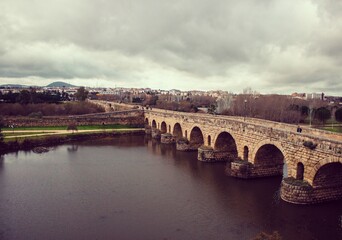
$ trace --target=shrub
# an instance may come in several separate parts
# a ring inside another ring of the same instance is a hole
[[[182,137],[178,139],[177,142],[177,143],[184,144],[189,144],[189,140],[185,137]]]
[[[36,141],[33,139],[24,139],[22,143],[21,144],[21,148],[25,150],[30,149],[36,146],[37,146],[37,141]]]
[[[252,240],[282,240],[282,238],[278,232],[276,231],[272,232],[274,233],[269,234],[264,232],[260,232],[256,237],[252,238]]]
[[[72,133],[75,133],[73,132],[78,130],[76,123],[70,123],[67,127],[68,132],[70,130],[72,130]]]
[[[33,112],[28,115],[28,117],[33,118],[42,118],[43,116],[42,112],[40,111],[38,112]]]
[[[3,142],[4,136],[3,138],[2,129],[3,128],[5,124],[4,123],[2,116],[0,116],[0,143]]]
[[[317,146],[317,144],[315,144],[311,141],[305,141],[303,144],[304,146],[312,150],[314,150]]]
[[[19,143],[16,139],[15,141],[11,141],[7,142],[7,148],[12,151],[15,150],[17,150],[18,149],[20,144]]]
[[[13,116],[22,116],[39,117],[40,113],[44,116],[51,116],[70,115],[74,115],[94,113],[104,112],[104,108],[98,105],[93,104],[88,102],[68,102],[61,104],[52,104],[54,103],[48,104],[49,103],[30,104],[22,105],[18,103],[0,103],[0,111],[2,115]]]
[[[199,147],[202,149],[205,150],[212,150],[214,149],[210,146],[203,145]]]
[[[234,162],[241,164],[245,164],[252,165],[252,163],[251,163],[246,160],[244,160],[239,157],[238,156],[235,160],[234,158]]]

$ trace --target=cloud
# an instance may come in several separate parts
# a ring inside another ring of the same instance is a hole
[[[39,81],[48,81],[52,79],[76,79],[90,85],[94,83],[93,78],[104,83],[123,84],[128,86],[161,88],[200,89],[220,89],[238,91],[248,86],[263,92],[328,91],[332,94],[342,93],[341,77],[342,48],[340,44],[342,37],[342,5],[338,2],[330,0],[322,0],[284,1],[280,0],[250,1],[225,0],[207,1],[203,0],[173,1],[148,0],[144,1],[123,0],[111,1],[72,0],[46,1],[2,0],[0,5],[0,79],[14,80],[29,78]]]

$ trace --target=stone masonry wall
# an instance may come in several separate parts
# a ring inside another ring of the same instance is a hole
[[[276,176],[281,176],[283,173],[283,166],[282,164],[278,165],[268,166],[260,166],[251,164],[245,161],[235,161],[228,164],[227,163],[226,169],[226,173],[230,176],[241,178],[245,178],[246,179],[263,177]]]
[[[176,143],[175,142],[175,138],[173,137],[174,136],[168,133],[164,133],[162,134],[161,135],[161,143],[168,144]]]
[[[300,186],[289,183],[283,180],[281,185],[281,189],[280,194],[283,200],[291,203],[300,204],[311,204],[342,199],[342,186],[337,186],[321,188],[314,188],[310,186]]]
[[[90,114],[70,116],[48,117],[39,118],[19,117],[5,117],[4,120],[7,126],[13,125],[16,127],[26,127],[49,126],[66,126],[71,123],[75,123],[78,125],[88,125],[117,124],[137,126],[144,126],[144,120],[143,111],[125,111],[123,112],[102,113],[98,114]]]

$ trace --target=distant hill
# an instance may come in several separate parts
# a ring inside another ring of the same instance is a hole
[[[54,82],[52,83],[51,83],[45,87],[77,87],[74,85],[63,82]]]

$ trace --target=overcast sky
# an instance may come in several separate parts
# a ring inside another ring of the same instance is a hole
[[[155,89],[214,90],[218,89],[236,92],[241,92],[243,88],[249,87],[263,93],[324,92],[331,95],[342,95],[342,1],[336,0],[205,0],[96,0],[0,0],[0,84],[13,83],[43,85],[60,80],[77,85],[111,87],[150,87]]]

